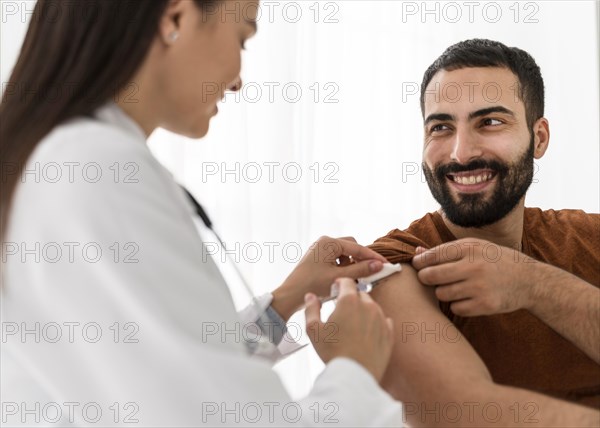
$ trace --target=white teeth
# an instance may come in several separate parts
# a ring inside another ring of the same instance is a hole
[[[463,177],[455,176],[453,177],[454,181],[460,184],[467,185],[477,184],[490,180],[492,177],[492,173],[487,173],[489,174],[483,174],[483,175]]]

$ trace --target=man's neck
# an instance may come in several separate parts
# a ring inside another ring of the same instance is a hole
[[[470,237],[486,240],[502,246],[509,247],[521,251],[524,217],[524,197],[512,211],[503,218],[491,225],[479,228],[466,228],[455,225],[447,218],[440,208],[439,212],[445,224],[453,235],[458,239]]]

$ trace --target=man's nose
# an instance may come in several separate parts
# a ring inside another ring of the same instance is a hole
[[[451,155],[450,154],[451,160],[464,165],[482,156],[483,155],[480,143],[478,139],[470,130],[458,128],[455,133],[454,138]]]
[[[240,76],[229,85],[227,89],[228,91],[237,92],[241,89],[242,85],[242,80]]]

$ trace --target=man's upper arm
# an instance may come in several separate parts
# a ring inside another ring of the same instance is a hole
[[[380,283],[371,294],[387,316],[393,319],[395,340],[391,358],[381,385],[395,398],[403,402],[405,420],[412,426],[515,426],[540,427],[563,427],[567,426],[596,427],[600,418],[600,413],[593,409],[559,400],[530,391],[495,384],[483,362],[468,342],[439,309],[433,288],[422,286],[412,265],[403,264],[403,270]]]
[[[383,281],[372,291],[372,297],[382,308],[385,314],[394,320],[395,343],[390,362],[382,383],[385,389],[397,399],[405,402],[442,401],[444,397],[456,396],[454,390],[463,389],[466,381],[491,381],[491,376],[482,361],[464,337],[440,310],[432,288],[421,285],[413,267],[408,264],[402,264],[403,270]]]

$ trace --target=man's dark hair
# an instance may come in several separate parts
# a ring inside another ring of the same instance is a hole
[[[426,89],[435,74],[441,70],[450,71],[466,68],[479,67],[501,67],[509,69],[518,77],[518,88],[515,88],[517,96],[524,102],[527,124],[531,130],[535,121],[544,116],[544,85],[540,69],[531,55],[517,47],[508,47],[500,42],[484,39],[471,39],[460,42],[449,47],[444,52],[425,72],[422,80],[420,103],[423,116],[425,112],[424,107]]]

